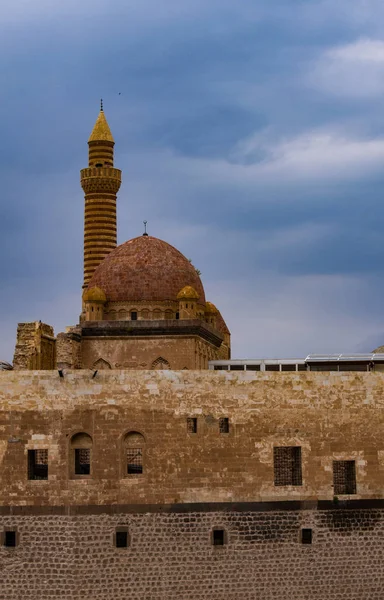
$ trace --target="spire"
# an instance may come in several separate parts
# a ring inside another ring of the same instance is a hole
[[[101,99],[101,108],[92,132],[89,138],[88,142],[102,141],[106,141],[114,143],[114,140],[103,110],[103,103]]]

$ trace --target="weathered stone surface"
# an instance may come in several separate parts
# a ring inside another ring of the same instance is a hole
[[[0,527],[17,528],[19,544],[16,548],[0,548],[0,564],[2,579],[0,598],[8,600],[30,599],[49,600],[68,598],[75,600],[224,600],[325,600],[382,600],[384,583],[383,555],[384,526],[383,511],[311,511],[240,512],[141,513],[125,513],[109,514],[0,516]],[[113,538],[117,527],[128,527],[130,542],[129,548],[115,548]],[[211,546],[211,532],[214,527],[225,528],[228,544],[222,547]],[[300,544],[300,531],[302,527],[313,529],[313,545]],[[334,512],[351,522],[345,531],[333,518]]]
[[[383,439],[384,375],[375,373],[275,373],[204,371],[99,371],[93,379],[93,370],[65,372],[61,379],[56,371],[24,372],[0,371],[0,466],[1,504],[24,505],[117,504],[195,502],[238,502],[280,500],[333,499],[333,460],[356,460],[357,498],[383,498],[384,443]],[[302,458],[302,486],[274,486],[273,446],[300,446]],[[70,437],[79,431],[92,437],[92,476],[86,480],[71,480],[69,476],[71,460]],[[124,437],[130,431],[138,431],[145,439],[143,475],[127,477]],[[28,449],[49,449],[49,481],[27,481],[27,453]],[[197,434],[187,434],[187,417],[197,417]],[[220,417],[229,417],[229,434],[219,433]]]

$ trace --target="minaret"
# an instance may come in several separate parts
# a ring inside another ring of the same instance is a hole
[[[101,100],[101,109],[92,132],[88,140],[89,150],[89,167],[81,170],[81,185],[85,194],[84,248],[84,279],[83,288],[86,287],[96,268],[103,260],[117,245],[116,196],[121,184],[121,171],[114,168],[114,140],[103,111],[103,105]]]

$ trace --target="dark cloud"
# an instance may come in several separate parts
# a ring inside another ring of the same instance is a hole
[[[68,2],[54,8],[45,0],[19,5],[6,0],[0,27],[1,210],[0,229],[1,325],[0,358],[12,359],[16,321],[43,319],[59,330],[78,319],[81,289],[83,200],[78,171],[88,163],[86,141],[97,114],[99,98],[104,97],[107,116],[116,139],[116,165],[123,170],[123,184],[119,197],[119,242],[141,233],[143,219],[148,219],[150,232],[176,245],[201,269],[209,297],[222,308],[233,333],[234,355],[302,355],[307,352],[365,350],[380,343],[383,254],[381,240],[384,218],[383,200],[384,124],[381,107],[380,65],[368,63],[371,49],[380,54],[379,18],[372,19],[362,0],[345,2],[282,0],[272,4],[264,0],[237,3],[232,0],[143,2]],[[363,37],[367,63],[360,67],[353,62]],[[363,71],[368,92],[362,95],[357,87]],[[378,17],[382,10],[377,0],[369,0]]]

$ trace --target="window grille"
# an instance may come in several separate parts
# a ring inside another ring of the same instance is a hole
[[[219,429],[220,433],[229,433],[229,418],[224,417],[219,419]]]
[[[274,482],[275,486],[284,486],[291,485],[298,486],[302,485],[301,447],[274,447]]]
[[[90,475],[91,451],[91,449],[87,448],[76,448],[75,451],[75,475]]]
[[[187,432],[189,433],[193,433],[193,434],[197,433],[197,418],[187,418]]]
[[[345,495],[356,494],[356,476],[355,461],[353,460],[345,461],[333,461],[333,475],[334,495]]]
[[[143,455],[142,448],[127,448],[127,474],[143,474]]]
[[[38,449],[36,450],[28,450],[28,479],[33,480],[48,480],[48,449]]]

